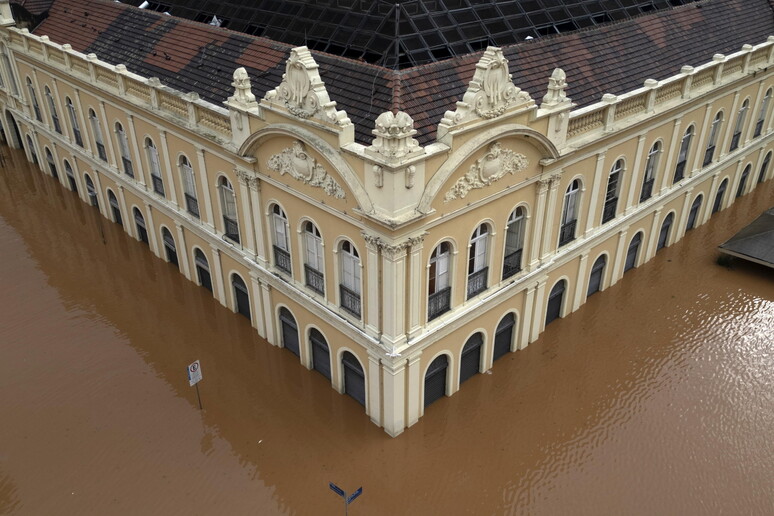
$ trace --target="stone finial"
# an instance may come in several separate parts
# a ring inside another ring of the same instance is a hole
[[[251,81],[245,67],[240,67],[235,70],[233,74],[233,81],[231,85],[235,88],[234,95],[227,100],[231,101],[244,107],[249,107],[256,104],[256,99],[251,90]]]
[[[555,106],[563,103],[569,101],[566,92],[567,85],[566,78],[566,73],[560,68],[555,68],[549,80],[548,90],[543,99],[541,107]]]
[[[375,128],[372,132],[375,137],[369,150],[391,159],[400,159],[421,149],[418,143],[413,137],[417,132],[413,127],[414,121],[407,113],[400,111],[396,114],[388,111],[383,113],[376,119]]]

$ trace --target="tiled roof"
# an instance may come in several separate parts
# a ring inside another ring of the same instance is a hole
[[[539,102],[546,90],[549,76],[556,66],[567,72],[568,94],[581,107],[599,101],[604,93],[620,94],[641,86],[646,78],[663,79],[678,72],[682,65],[697,65],[710,61],[713,54],[738,51],[744,43],[757,44],[774,34],[774,14],[769,0],[706,0],[702,2],[642,16],[635,19],[563,35],[525,42],[504,48],[515,83]],[[48,36],[55,42],[70,43],[76,51],[96,53],[101,59],[114,64],[124,63],[129,70],[147,77],[158,77],[164,84],[184,92],[194,91],[210,102],[220,103],[232,94],[232,70],[244,65],[252,79],[253,91],[259,99],[280,83],[290,46],[273,41],[139,9],[119,3],[102,0],[55,0],[48,17],[33,33]],[[413,116],[421,145],[434,140],[437,123],[464,93],[481,53],[398,71],[313,51],[330,96],[355,124],[357,141],[368,145],[376,116],[385,111],[398,108]]]
[[[15,0],[10,3],[19,5],[25,9],[34,16],[40,15],[48,10],[52,4],[54,0]]]

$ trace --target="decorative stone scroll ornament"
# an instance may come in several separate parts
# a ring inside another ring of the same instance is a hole
[[[281,152],[270,157],[267,164],[269,169],[278,172],[282,175],[287,174],[304,183],[314,187],[320,187],[329,195],[339,199],[345,198],[345,193],[341,186],[328,174],[324,167],[306,152],[304,145],[301,141],[295,140],[290,148],[285,149]]]
[[[555,68],[549,80],[547,92],[542,101],[541,108],[557,105],[569,101],[565,91],[567,87],[566,74],[561,68]]]
[[[509,108],[525,105],[533,101],[528,93],[521,90],[512,83],[512,77],[509,71],[508,62],[500,48],[489,46],[477,64],[475,73],[462,100],[457,103],[456,111],[447,111],[441,123],[447,126],[452,126],[473,119],[494,119],[505,113]]]
[[[240,182],[254,190],[258,190],[260,186],[259,183],[259,179],[246,170],[236,168],[236,174]]]
[[[513,174],[525,169],[529,163],[526,156],[509,149],[504,149],[499,142],[495,142],[490,145],[488,152],[474,163],[464,177],[460,178],[444,197],[444,202],[449,202],[455,199],[464,198],[471,190],[488,186],[500,179],[507,174]]]
[[[234,95],[228,99],[231,102],[238,104],[243,107],[252,107],[256,105],[256,99],[251,90],[251,81],[247,72],[243,66],[234,70],[232,86],[236,89]]]
[[[392,160],[401,158],[422,150],[417,141],[412,137],[418,132],[413,128],[414,122],[410,115],[401,111],[395,114],[389,111],[381,114],[375,121],[375,129],[371,132],[375,137],[369,148],[369,152],[382,155]]]
[[[336,110],[336,102],[330,100],[328,93],[318,71],[318,66],[307,47],[303,46],[292,49],[289,58],[286,63],[286,70],[281,83],[277,88],[268,92],[264,98],[266,102],[284,107],[289,112],[299,118],[304,119],[315,117],[323,121],[342,126],[351,124],[345,112]]]

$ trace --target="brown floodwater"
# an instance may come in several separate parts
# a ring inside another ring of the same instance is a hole
[[[394,440],[373,424],[354,400],[336,393],[321,375],[305,370],[291,353],[263,342],[245,319],[223,308],[210,296],[67,190],[26,163],[22,153],[5,148],[0,174],[0,513],[40,515],[171,514],[343,514],[342,500],[327,488],[331,480],[349,491],[363,485],[363,495],[350,506],[350,514],[774,514],[774,274],[771,269],[737,262],[731,270],[715,264],[715,247],[774,203],[774,182],[765,183],[607,290],[591,297],[577,312],[550,325],[537,342],[498,361],[492,371],[469,380],[457,394],[434,403],[419,422]],[[196,359],[202,360],[201,411],[186,377],[185,366]]]

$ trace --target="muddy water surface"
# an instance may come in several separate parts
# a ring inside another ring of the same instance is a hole
[[[738,263],[732,271],[715,265],[715,247],[774,203],[774,182],[766,183],[604,292],[592,296],[579,311],[550,325],[539,341],[498,361],[491,373],[471,378],[460,392],[431,406],[419,423],[394,440],[370,423],[357,402],[333,391],[321,375],[303,369],[292,354],[262,342],[245,319],[228,311],[177,272],[50,178],[31,168],[19,152],[4,148],[5,166],[0,168],[0,513],[41,515],[170,514],[342,514],[342,501],[327,488],[330,480],[351,491],[362,485],[365,493],[351,506],[350,514],[772,514],[774,510],[774,275],[771,270]],[[185,364],[202,360],[201,411],[187,382]]]

